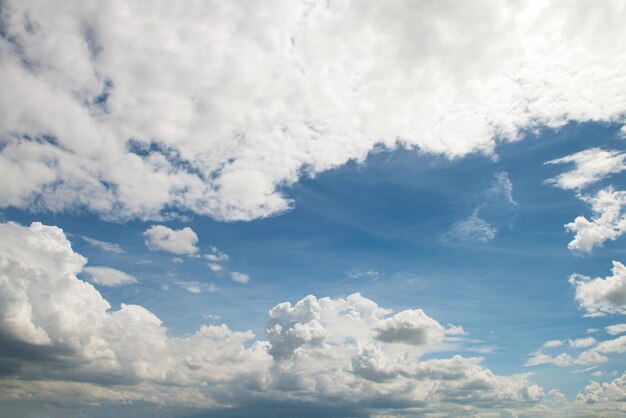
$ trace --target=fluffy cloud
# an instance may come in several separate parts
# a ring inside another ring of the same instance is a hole
[[[593,148],[560,158],[546,162],[546,164],[561,164],[570,163],[575,165],[575,168],[545,182],[549,183],[563,189],[581,189],[602,179],[610,174],[617,173],[626,170],[626,153],[612,150],[607,151],[600,148]]]
[[[93,282],[100,285],[113,287],[118,286],[138,283],[137,279],[133,276],[116,269],[107,267],[90,267],[92,266],[83,268],[83,271],[89,274]]]
[[[557,348],[563,346],[563,341],[559,340],[550,340],[543,344],[544,349],[545,348]]]
[[[196,246],[198,239],[197,235],[190,227],[186,227],[180,230],[174,230],[162,225],[155,225],[143,232],[146,239],[146,244],[151,251],[161,250],[177,254],[194,254],[199,250]]]
[[[557,402],[561,403],[566,401],[566,396],[557,390],[553,389],[551,390],[550,390],[548,394]]]
[[[374,325],[375,334],[375,338],[381,341],[393,343],[400,343],[416,345],[431,344],[438,344],[443,341],[444,333],[443,327],[436,321],[426,315],[423,311],[419,310],[409,310],[403,311]]]
[[[280,405],[282,411],[302,410],[303,405],[325,405],[329,408],[348,408],[343,414],[352,416],[370,414],[377,410],[440,410],[510,408],[536,404],[544,396],[541,388],[528,382],[527,375],[499,376],[480,365],[483,359],[456,357],[420,361],[423,352],[436,350],[443,331],[436,321],[419,310],[406,311],[390,316],[391,312],[359,294],[337,299],[308,296],[295,304],[281,303],[270,309],[266,341],[256,340],[251,332],[236,332],[223,325],[203,325],[196,333],[181,337],[168,337],[165,326],[156,316],[141,306],[123,304],[115,311],[93,286],[76,278],[87,260],[72,250],[61,229],[34,223],[29,228],[10,223],[0,225],[0,357],[3,373],[0,379],[0,401],[25,401],[32,405],[52,401],[58,405],[73,405],[79,408],[89,404],[120,405],[139,402],[167,407],[199,408],[210,411],[236,410],[249,411],[260,405]],[[409,345],[374,338],[389,330]]]
[[[180,287],[189,293],[195,294],[199,294],[204,292],[213,293],[217,291],[218,289],[216,285],[212,283],[204,283],[196,281],[174,280],[173,283]]]
[[[607,326],[605,329],[608,334],[612,335],[616,335],[624,333],[626,333],[626,324],[614,324],[616,325]]]
[[[567,230],[576,234],[573,240],[568,244],[568,248],[573,251],[587,252],[591,252],[594,246],[602,246],[605,241],[610,240],[614,240],[621,236],[626,230],[626,215],[622,213],[622,209],[626,204],[626,192],[620,191],[614,191],[611,186],[599,191],[595,196],[580,196],[582,200],[590,204],[593,214],[591,221],[583,216],[579,216],[572,222],[565,225]]]
[[[586,312],[586,316],[603,316],[607,314],[626,314],[626,268],[621,262],[613,261],[612,275],[605,278],[593,278],[577,274],[572,275],[568,280],[575,288],[575,297],[580,305]]]
[[[574,340],[570,339],[568,341],[570,347],[577,348],[586,348],[596,344],[596,339],[592,337],[585,337],[587,338],[572,339]]]
[[[230,273],[230,275],[231,279],[236,282],[241,283],[248,283],[250,278],[247,274],[234,271]]]
[[[498,140],[517,140],[523,130],[541,125],[557,127],[570,121],[619,121],[626,109],[625,29],[621,19],[621,1],[606,1],[601,4],[546,2],[421,2],[281,1],[252,5],[248,2],[204,2],[192,8],[182,4],[148,5],[140,1],[66,1],[62,9],[53,1],[9,0],[2,2],[2,35],[0,39],[0,165],[0,206],[33,207],[59,211],[79,205],[108,218],[164,218],[167,210],[182,209],[224,220],[247,220],[283,212],[294,205],[284,191],[303,175],[311,176],[353,160],[362,161],[377,144],[392,148],[398,145],[453,157],[475,152],[492,153]]]
[[[577,395],[577,401],[587,403],[591,403],[615,401],[622,401],[626,400],[626,372],[622,376],[617,378],[610,382],[600,384],[596,382],[593,382],[589,385],[585,387],[584,392]]]

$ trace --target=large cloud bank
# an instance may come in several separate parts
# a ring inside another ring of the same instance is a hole
[[[115,311],[92,285],[75,277],[87,260],[73,251],[62,230],[34,222],[29,228],[10,223],[0,225],[0,340],[0,400],[9,401],[118,404],[139,401],[169,406],[176,405],[213,410],[244,408],[255,403],[282,405],[281,411],[293,402],[314,404],[348,408],[352,417],[364,410],[397,409],[420,411],[434,407],[473,411],[483,408],[534,405],[543,398],[543,389],[529,383],[526,375],[500,376],[481,366],[481,358],[452,357],[421,360],[422,354],[442,352],[445,328],[420,310],[409,310],[395,314],[357,293],[340,299],[306,297],[295,304],[281,303],[270,309],[266,332],[267,340],[255,340],[251,332],[236,332],[223,325],[202,326],[195,334],[176,338],[167,335],[167,329],[156,316],[141,306],[123,304]]]
[[[626,39],[623,1],[549,3],[532,1],[403,2],[331,1],[215,2],[73,1],[5,0],[0,5],[0,205],[58,211],[81,205],[107,218],[162,218],[174,210],[186,210],[224,220],[247,220],[279,213],[293,206],[284,189],[304,175],[313,175],[353,160],[362,160],[378,143],[391,148],[399,144],[452,157],[478,151],[491,154],[498,139],[517,139],[523,129],[540,125],[559,126],[570,120],[620,121],[626,109]]]

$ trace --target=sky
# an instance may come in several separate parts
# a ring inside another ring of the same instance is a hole
[[[187,2],[4,0],[0,4],[0,298],[0,417],[294,417],[501,417],[624,416],[626,409],[626,270],[624,263],[626,216],[626,4],[618,1],[390,2],[349,1]]]

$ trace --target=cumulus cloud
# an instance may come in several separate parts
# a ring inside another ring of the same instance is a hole
[[[138,283],[137,279],[135,277],[117,269],[106,267],[90,267],[92,266],[83,268],[83,271],[90,275],[91,279],[94,283],[106,286],[113,287]]]
[[[613,261],[612,275],[605,278],[593,278],[577,274],[570,276],[569,281],[575,288],[575,297],[581,308],[586,311],[586,316],[596,317],[611,314],[626,314],[626,268],[621,262]]]
[[[573,169],[548,180],[546,182],[562,189],[581,189],[605,178],[606,176],[626,170],[626,153],[618,151],[606,150],[599,148],[591,148],[568,156],[546,162],[546,164],[575,164]]]
[[[409,310],[403,311],[389,318],[383,320],[374,325],[375,337],[378,340],[391,343],[400,343],[416,345],[430,344],[431,345],[437,344],[442,342],[444,335],[444,329],[437,321],[427,316],[421,309],[416,310]]]
[[[85,236],[81,236],[82,239],[91,245],[99,248],[103,250],[115,253],[124,253],[123,249],[117,244],[98,240],[90,237]]]
[[[269,311],[266,340],[255,340],[253,333],[232,331],[225,325],[202,325],[196,333],[180,337],[169,337],[161,320],[142,306],[123,304],[116,311],[92,285],[77,278],[87,260],[73,251],[62,229],[34,223],[29,227],[9,223],[0,225],[0,356],[2,368],[11,363],[11,372],[0,377],[0,400],[15,402],[21,400],[30,404],[53,402],[78,408],[89,404],[120,405],[139,402],[167,407],[201,408],[210,411],[252,411],[258,404],[279,406],[293,415],[306,404],[348,408],[343,414],[351,416],[370,415],[380,410],[455,410],[469,405],[481,409],[534,405],[543,398],[543,389],[529,382],[527,375],[499,376],[482,366],[482,359],[461,357],[420,359],[426,350],[436,350],[444,332],[437,322],[417,309],[394,314],[359,294],[337,299],[309,296],[292,305],[286,302],[277,305]],[[390,338],[375,339],[382,334]]]
[[[557,348],[563,346],[564,344],[562,340],[550,340],[546,342],[543,345],[544,348]]]
[[[585,252],[590,253],[594,246],[602,246],[605,241],[610,240],[615,240],[621,236],[626,230],[626,214],[622,214],[622,209],[626,204],[626,192],[620,191],[616,191],[610,186],[600,191],[594,196],[580,196],[582,200],[591,205],[593,215],[590,221],[585,216],[579,216],[572,222],[565,225],[567,230],[576,234],[573,240],[568,244],[568,248],[573,251]]]
[[[496,142],[519,139],[523,130],[542,125],[558,127],[570,121],[619,121],[626,109],[625,40],[620,1],[606,1],[602,5],[522,2],[421,2],[279,1],[251,6],[248,2],[206,2],[190,8],[182,4],[146,8],[141,2],[111,1],[66,1],[61,9],[52,1],[10,0],[2,2],[2,35],[0,39],[0,129],[1,205],[59,211],[79,205],[108,218],[161,219],[167,210],[180,209],[224,220],[247,220],[284,212],[294,205],[285,190],[303,175],[311,176],[353,160],[362,161],[378,143],[390,148],[399,146],[455,157],[474,152],[493,153]]]
[[[578,394],[576,400],[579,402],[588,403],[592,403],[616,401],[623,401],[626,397],[626,372],[623,375],[610,382],[600,384],[592,381],[589,385],[585,387],[584,392]]]
[[[211,271],[216,272],[221,272],[223,269],[224,268],[220,265],[215,263],[209,263],[207,265]]]
[[[553,389],[548,392],[548,393],[555,401],[561,403],[566,401],[566,396],[557,390],[555,389]]]
[[[626,333],[626,324],[614,324],[616,325],[607,326],[605,329],[608,334],[613,335],[618,335],[624,333]]]
[[[195,254],[198,250],[197,246],[198,238],[195,232],[189,226],[179,230],[174,230],[162,225],[153,225],[143,233],[146,238],[145,242],[149,249],[153,251],[161,250],[176,254]]]
[[[591,337],[587,337],[585,338],[573,339],[569,339],[568,342],[570,347],[577,348],[586,348],[595,345],[597,342],[595,338]]]

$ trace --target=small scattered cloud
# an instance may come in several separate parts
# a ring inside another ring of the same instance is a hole
[[[221,265],[214,263],[209,263],[207,265],[211,271],[215,272],[219,272],[223,271],[223,267]]]
[[[216,247],[211,245],[210,249],[210,253],[204,255],[204,258],[210,261],[215,262],[223,262],[228,261],[229,257],[227,254],[221,251]]]
[[[135,277],[124,272],[110,267],[86,267],[82,270],[91,277],[91,281],[102,286],[114,287],[139,283]]]
[[[171,229],[162,225],[154,225],[144,232],[146,239],[145,243],[151,251],[161,250],[180,255],[192,255],[198,252],[197,244],[198,238],[195,232],[189,226],[179,230]]]
[[[210,293],[214,293],[218,291],[218,287],[212,283],[204,283],[196,281],[173,280],[173,283],[183,289],[189,293],[196,294],[205,293],[203,292]]]
[[[370,280],[374,282],[382,278],[384,274],[374,269],[360,270],[355,269],[346,272],[345,275],[347,278],[354,279],[363,279]]]
[[[561,340],[549,340],[543,344],[543,348],[556,348],[560,347],[564,345],[564,342]]]
[[[586,348],[595,345],[597,342],[595,338],[591,337],[585,337],[587,338],[572,339],[574,340],[570,339],[568,341],[569,346],[575,348]]]
[[[244,273],[236,272],[238,271],[234,271],[230,273],[230,275],[231,279],[236,282],[241,283],[248,283],[250,279],[250,276]]]
[[[485,243],[495,238],[497,232],[496,228],[485,220],[479,217],[476,210],[469,218],[455,223],[450,228],[441,238],[442,242],[467,241],[474,242]]]
[[[574,164],[574,168],[571,170],[545,181],[546,183],[562,189],[570,189],[579,190],[599,181],[611,174],[617,173],[626,170],[626,152],[607,150],[600,148],[591,148],[568,156],[546,162],[545,164]]]
[[[548,395],[552,397],[555,402],[561,403],[565,402],[567,398],[566,397],[564,394],[559,391],[555,389],[553,389],[548,392]]]
[[[83,239],[83,240],[91,245],[101,249],[107,251],[120,254],[124,252],[122,248],[117,244],[98,240],[84,235],[80,237]]]

